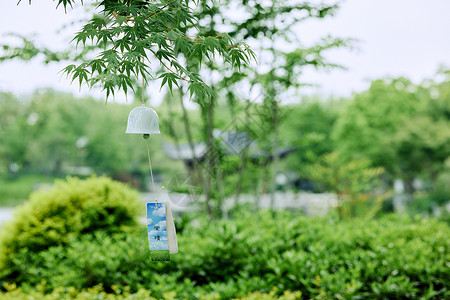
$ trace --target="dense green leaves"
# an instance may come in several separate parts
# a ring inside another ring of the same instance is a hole
[[[122,183],[114,182],[108,178],[102,177],[98,178],[94,177],[83,181],[75,178],[69,178],[65,181],[57,181],[51,190],[42,190],[33,194],[28,202],[18,209],[15,220],[2,227],[0,239],[0,276],[4,279],[14,275],[14,267],[12,267],[16,262],[17,254],[22,250],[34,252],[39,252],[55,245],[65,245],[71,237],[101,231],[112,233],[126,230],[127,227],[132,227],[136,225],[139,210],[138,193],[130,189]]]
[[[172,292],[177,299],[195,299],[215,293],[217,299],[229,299],[253,292],[269,293],[273,290],[278,297],[285,291],[300,291],[305,298],[415,299],[420,298],[441,299],[450,296],[448,284],[450,277],[448,269],[450,229],[447,224],[431,219],[423,220],[389,216],[374,220],[361,219],[339,222],[326,218],[307,218],[295,213],[280,212],[276,213],[263,212],[256,214],[239,214],[232,220],[212,222],[201,217],[195,218],[195,222],[178,222],[180,253],[171,256],[171,262],[152,262],[149,255],[145,224],[130,233],[108,235],[101,232],[71,238],[67,247],[57,246],[44,251],[29,253],[24,249],[17,254],[16,267],[21,280],[9,281],[23,286],[39,284],[44,279],[46,283],[42,290],[49,292],[58,287],[83,289],[101,284],[106,291],[112,292],[118,290],[134,292],[145,288],[154,297],[161,299],[165,293]],[[26,262],[27,268],[21,268],[21,262]]]
[[[292,172],[298,172],[300,176],[307,176],[307,171],[311,165],[317,162],[320,156],[331,152],[335,149],[331,139],[331,132],[338,116],[339,104],[330,100],[325,103],[321,103],[319,99],[310,99],[303,97],[301,105],[288,105],[280,108],[281,112],[284,116],[283,122],[280,125],[280,129],[283,143],[287,143],[287,146],[296,146],[296,151],[285,159],[285,168]]]
[[[119,176],[119,174],[133,174],[138,176],[142,173],[148,171],[145,147],[142,143],[142,138],[138,136],[125,134],[127,117],[131,107],[125,104],[111,103],[106,108],[103,102],[88,97],[78,98],[70,94],[60,93],[49,90],[37,91],[32,95],[17,98],[5,93],[0,93],[0,164],[0,174],[8,173],[12,176],[20,174],[35,173],[60,176],[64,174],[79,174],[77,170],[84,168],[98,174],[107,174],[111,176]],[[165,156],[160,148],[161,139],[155,139],[151,144],[151,149],[156,160],[162,161]],[[164,161],[164,165],[158,163],[153,166],[156,172],[179,165],[172,161]],[[166,115],[166,110],[161,108],[157,111],[162,115]],[[17,170],[12,172],[11,165],[16,166]],[[160,129],[165,131],[166,126],[162,124]]]
[[[197,97],[209,95],[211,91],[198,73],[204,58],[210,62],[214,60],[227,63],[237,69],[255,59],[255,55],[248,45],[234,42],[229,35],[222,33],[211,36],[198,36],[197,22],[192,8],[196,5],[196,1],[182,0],[158,1],[136,1],[104,0],[96,2],[100,13],[92,17],[75,35],[72,42],[76,46],[82,49],[75,55],[70,50],[62,53],[54,53],[45,48],[39,48],[30,40],[22,36],[23,47],[12,47],[6,44],[2,45],[3,51],[0,55],[1,60],[17,58],[28,60],[42,53],[46,56],[46,62],[64,60],[82,62],[76,65],[70,64],[63,71],[80,85],[86,84],[90,87],[98,86],[104,89],[107,97],[121,90],[126,93],[135,87],[135,81],[132,77],[144,77],[145,81],[156,78],[161,69],[174,75],[164,75],[162,87],[167,84],[170,91],[174,85],[179,86],[179,80],[187,81],[188,87],[194,83]],[[75,0],[59,0],[57,5],[66,8],[75,4]],[[150,64],[157,64],[160,68],[150,68]],[[179,59],[181,55],[190,61],[188,62]]]
[[[356,95],[343,112],[338,121],[334,133],[337,146],[342,155],[348,158],[365,156],[371,160],[375,166],[383,166],[393,175],[411,181],[418,176],[433,180],[436,175],[443,169],[445,160],[450,156],[450,122],[448,116],[448,107],[450,99],[445,92],[449,87],[449,81],[438,83],[429,82],[427,87],[415,85],[405,78],[397,78],[395,79],[377,80],[373,82],[368,90]]]
[[[376,168],[370,167],[370,161],[366,159],[347,161],[343,160],[335,151],[322,157],[317,163],[310,167],[308,177],[312,179],[317,183],[325,186],[327,191],[333,191],[337,196],[337,208],[340,218],[360,216],[368,217],[372,217],[381,209],[383,201],[387,198],[387,195],[380,192],[374,193],[375,188],[379,187],[381,182],[381,176],[385,171],[381,168]]]
[[[248,64],[253,54],[249,47],[237,45],[226,35],[213,37],[188,36],[179,29],[190,25],[195,26],[195,20],[189,7],[190,1],[180,1],[176,0],[158,3],[136,2],[104,1],[99,4],[102,9],[102,16],[96,16],[77,33],[74,38],[75,43],[85,46],[88,40],[98,46],[102,45],[107,49],[99,53],[98,59],[80,64],[76,69],[64,69],[73,79],[78,78],[80,83],[85,82],[91,86],[99,84],[106,90],[107,96],[114,93],[116,89],[121,89],[127,92],[128,88],[133,88],[133,82],[127,78],[132,74],[136,76],[153,77],[149,65],[155,58],[166,72],[162,76],[162,86],[167,85],[170,90],[182,79],[195,86],[195,90],[207,90],[205,84],[195,72],[182,64],[178,59],[179,53],[189,58],[194,58],[200,63],[203,56],[210,60],[214,59],[216,53],[237,68],[244,63]],[[204,91],[198,95],[203,95]]]

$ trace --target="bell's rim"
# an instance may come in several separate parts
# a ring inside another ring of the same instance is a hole
[[[129,129],[128,128],[125,132],[125,133],[132,134],[160,134],[160,130],[149,132],[151,131],[141,131]]]

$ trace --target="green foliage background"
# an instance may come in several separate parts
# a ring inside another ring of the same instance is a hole
[[[251,158],[244,169],[245,156],[223,156],[205,161],[209,172],[207,179],[207,211],[212,216],[208,200],[219,211],[221,198],[243,193],[259,195],[279,188],[335,192],[338,196],[339,222],[333,213],[323,218],[308,218],[297,212],[251,211],[236,207],[230,220],[212,220],[196,214],[177,220],[180,250],[170,263],[151,262],[144,226],[138,223],[138,193],[105,177],[83,180],[72,178],[57,182],[52,189],[36,192],[18,211],[14,220],[2,227],[0,237],[0,281],[5,298],[126,297],[144,298],[259,299],[335,298],[340,299],[450,299],[449,237],[448,214],[436,219],[377,214],[398,177],[406,183],[410,213],[429,215],[449,201],[450,147],[450,72],[444,69],[439,71],[440,80],[427,79],[417,85],[406,78],[384,78],[373,81],[368,89],[345,99],[300,96],[297,103],[285,106],[282,100],[290,92],[301,93],[304,67],[324,69],[340,66],[326,59],[326,51],[349,45],[351,40],[331,37],[322,38],[309,47],[304,47],[292,28],[303,20],[332,17],[339,5],[298,1],[222,1],[219,7],[208,1],[128,1],[106,0],[99,2],[100,13],[93,16],[74,37],[75,43],[83,46],[81,51],[54,52],[36,48],[32,41],[22,38],[22,47],[1,46],[0,61],[18,58],[26,61],[42,53],[46,62],[66,60],[71,62],[64,70],[76,82],[105,88],[107,97],[120,89],[126,93],[132,89],[137,100],[143,89],[139,80],[159,79],[170,91],[158,109],[165,138],[151,137],[151,151],[156,175],[163,183],[184,170],[181,163],[168,160],[161,149],[162,142],[185,143],[195,141],[207,142],[208,150],[221,150],[213,129],[224,129],[237,120],[245,120],[232,129],[249,130],[263,156]],[[34,183],[73,174],[85,177],[86,166],[93,173],[106,174],[145,189],[147,160],[141,136],[124,135],[129,106],[103,102],[42,89],[32,95],[17,97],[9,93],[0,93],[0,204],[13,204],[27,197]],[[260,68],[249,66],[255,54],[242,40],[261,41],[256,50],[262,58]],[[230,21],[227,15],[237,3],[247,17],[239,21]],[[272,184],[278,172],[294,179],[282,188]],[[283,162],[273,153],[282,148],[296,148]],[[242,88],[260,93],[258,102],[241,92]],[[184,100],[191,97],[196,110],[186,111]],[[65,8],[74,4],[75,0],[57,0]],[[277,47],[291,41],[292,49]],[[224,24],[229,30],[228,34],[220,31]],[[152,62],[160,67],[150,69]]]
[[[72,237],[79,236],[101,231],[111,234],[115,232],[126,232],[128,228],[137,226],[137,219],[140,209],[138,198],[138,193],[132,190],[125,185],[105,177],[93,177],[86,180],[80,180],[76,178],[69,178],[65,181],[56,181],[54,186],[49,190],[44,189],[32,194],[31,199],[17,209],[13,220],[2,226],[0,238],[0,275],[4,278],[16,278],[16,280],[23,280],[18,269],[28,268],[25,264],[17,262],[17,256],[38,253],[53,246],[66,245]]]
[[[450,296],[449,286],[450,274],[448,267],[450,244],[448,238],[450,231],[448,224],[435,219],[384,216],[376,219],[356,219],[338,222],[331,217],[311,218],[292,212],[265,212],[236,214],[232,220],[212,221],[200,216],[186,220],[177,219],[180,253],[171,256],[171,262],[152,262],[149,254],[145,224],[130,223],[132,227],[124,232],[124,215],[111,214],[108,222],[99,227],[95,225],[110,205],[102,200],[105,183],[110,187],[110,200],[125,209],[135,196],[123,186],[103,178],[95,178],[85,181],[70,180],[60,184],[47,194],[50,202],[40,210],[35,205],[44,201],[44,194],[38,192],[31,202],[20,210],[27,213],[29,220],[19,218],[2,229],[1,245],[2,269],[1,281],[4,288],[10,290],[10,295],[36,292],[35,287],[42,293],[60,293],[63,286],[67,294],[99,286],[103,287],[96,293],[147,293],[158,299],[170,295],[174,298],[200,298],[209,296],[224,299],[245,296],[252,293],[273,293],[274,298],[286,291],[299,291],[304,298],[363,298],[416,299],[422,297],[429,299],[442,299]],[[75,224],[70,227],[58,227],[60,235],[55,235],[45,226],[61,222],[63,218],[70,218],[64,224]],[[36,224],[37,236],[21,230],[24,224]],[[54,204],[61,189],[66,189],[69,196],[59,200],[58,210]],[[46,216],[45,211],[51,212],[53,217],[41,219],[41,226],[32,220]],[[87,227],[76,221],[85,219],[92,223]],[[20,249],[10,252],[7,245],[17,245]],[[35,242],[38,238],[46,243],[37,247]],[[21,287],[18,292],[13,285]]]
[[[314,191],[337,190],[308,172],[323,156],[332,152],[338,153],[342,166],[361,159],[368,161],[367,167],[382,167],[385,171],[382,181],[388,190],[396,177],[405,180],[408,193],[412,195],[416,192],[413,183],[415,179],[420,179],[425,183],[420,198],[425,200],[425,210],[430,210],[434,204],[443,205],[449,198],[446,180],[449,171],[450,119],[450,81],[446,79],[438,83],[428,79],[418,86],[403,78],[375,80],[369,89],[348,99],[332,100],[325,101],[313,98],[304,98],[300,103],[280,106],[280,128],[279,147],[295,147],[296,151],[281,162],[279,171],[298,178]],[[134,182],[135,186],[143,186],[147,169],[146,153],[140,135],[125,135],[126,119],[131,107],[123,104],[110,103],[106,106],[101,102],[88,98],[78,98],[50,90],[41,90],[27,97],[19,97],[6,93],[0,93],[0,139],[5,142],[0,144],[0,182],[5,188],[0,200],[4,204],[13,204],[26,198],[23,191],[30,191],[33,185],[29,179],[24,178],[23,188],[14,188],[14,184],[10,186],[11,179],[18,179],[17,186],[21,186],[20,179],[24,174],[43,173],[50,177],[74,174],[74,167],[88,167],[95,173],[106,174],[122,180]],[[150,144],[155,172],[163,182],[168,182],[173,176],[185,172],[181,161],[172,161],[162,152],[162,142],[173,143],[175,135],[178,143],[187,143],[188,139],[184,130],[183,113],[179,106],[174,106],[180,99],[180,94],[169,95],[157,109],[161,119],[161,129],[166,135],[152,137]],[[264,104],[253,103],[249,109],[245,103],[235,103],[231,108],[225,98],[218,102],[214,128],[227,128],[238,118],[238,130],[251,130],[251,135],[263,149],[269,139],[266,128],[255,115],[264,110]],[[224,174],[225,195],[232,195],[238,178],[235,171],[240,165],[240,157],[224,157],[219,163]],[[255,163],[249,163],[242,180],[244,193],[253,193],[265,175],[258,171],[265,166],[264,160]],[[189,110],[190,128],[194,141],[204,140],[201,110]],[[75,147],[79,138],[85,138],[87,142],[82,148]],[[11,164],[17,164],[20,169],[17,173],[10,171]],[[37,176],[35,182],[51,180]],[[250,113],[250,120],[245,113]]]

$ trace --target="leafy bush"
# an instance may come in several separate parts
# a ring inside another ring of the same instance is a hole
[[[66,245],[55,246],[35,254],[22,250],[15,258],[18,266],[22,264],[20,281],[14,281],[30,294],[40,282],[46,282],[43,292],[51,293],[62,287],[82,290],[101,285],[106,293],[113,293],[118,290],[134,293],[149,291],[150,295],[158,299],[170,297],[193,299],[227,299],[238,297],[249,299],[279,298],[284,291],[292,291],[286,299],[294,299],[300,294],[305,298],[415,299],[422,297],[429,299],[441,299],[450,297],[449,285],[450,229],[447,224],[434,219],[413,219],[405,217],[387,216],[373,220],[357,219],[338,222],[325,218],[309,218],[293,213],[284,212],[276,213],[263,212],[256,214],[242,214],[229,221],[210,221],[205,218],[196,219],[184,226],[184,231],[179,237],[180,254],[171,255],[172,262],[152,262],[150,258],[145,227],[125,233],[108,233],[104,231],[97,231],[93,234],[71,237]]]
[[[122,290],[115,286],[113,293],[106,293],[101,285],[83,290],[78,290],[74,288],[57,288],[50,293],[47,294],[42,291],[45,290],[45,284],[40,284],[36,290],[26,292],[14,285],[6,285],[7,292],[2,295],[7,299],[34,299],[55,300],[64,299],[87,300],[93,299],[104,300],[132,299],[153,300],[158,299],[151,296],[151,292],[147,290],[141,289],[135,293],[131,293],[128,289]],[[285,291],[281,296],[277,296],[276,289],[268,293],[255,292],[238,299],[247,300],[294,300],[301,299],[301,292],[297,291],[295,292]],[[213,293],[199,297],[202,300],[213,300],[220,299],[220,297],[217,293]],[[172,292],[167,292],[163,294],[162,299],[169,300],[176,299],[176,294]]]
[[[30,200],[17,209],[14,220],[4,225],[0,235],[0,276],[5,279],[17,281],[28,280],[22,276],[28,267],[28,255],[37,254],[53,246],[64,246],[74,237],[87,235],[100,231],[109,233],[120,232],[132,227],[136,226],[139,208],[138,193],[132,190],[125,185],[104,177],[93,177],[86,180],[82,180],[68,177],[66,181],[57,181],[52,189],[44,191],[38,191],[32,194]],[[25,260],[17,259],[23,256]],[[88,253],[82,254],[88,257]]]
[[[5,285],[6,293],[0,295],[7,299],[43,299],[48,300],[71,299],[81,300],[100,299],[110,300],[117,299],[138,299],[155,300],[155,298],[151,296],[149,291],[144,290],[140,290],[135,293],[131,293],[127,290],[121,290],[116,288],[113,293],[106,293],[102,287],[103,286],[97,286],[80,291],[74,288],[65,288],[61,287],[54,290],[50,293],[45,293],[45,282],[36,287],[36,289],[31,291],[25,291],[13,284]],[[169,293],[165,299],[170,299],[170,295]]]
[[[378,168],[371,167],[371,162],[367,159],[357,159],[349,161],[345,159],[337,152],[333,152],[323,156],[317,163],[309,168],[309,174],[310,178],[323,185],[330,191],[336,193],[338,202],[337,209],[340,218],[357,216],[362,217],[372,217],[383,207],[383,202],[387,197],[386,193],[375,192],[375,188],[380,185],[381,176],[384,172],[384,168]]]

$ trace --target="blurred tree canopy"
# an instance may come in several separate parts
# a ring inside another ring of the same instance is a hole
[[[54,52],[49,49],[36,46],[34,42],[22,37],[23,47],[1,46],[0,61],[15,58],[28,60],[42,53],[46,62],[65,60],[72,62],[63,71],[80,85],[86,83],[89,87],[100,86],[106,91],[106,96],[113,95],[119,90],[139,92],[138,80],[161,79],[161,85],[169,89],[180,88],[182,107],[185,94],[189,94],[201,107],[203,140],[208,146],[208,153],[215,153],[213,132],[216,121],[215,107],[219,101],[226,100],[230,106],[233,118],[238,107],[237,100],[244,100],[250,104],[251,92],[256,92],[264,105],[252,110],[259,122],[260,136],[265,137],[260,143],[273,157],[272,171],[266,175],[266,181],[274,180],[278,171],[278,152],[280,141],[278,128],[283,116],[279,114],[279,104],[285,95],[295,93],[302,84],[302,73],[305,67],[319,68],[339,67],[336,63],[330,62],[325,54],[330,49],[348,45],[349,40],[331,37],[320,37],[309,46],[301,42],[295,26],[310,19],[321,19],[334,15],[339,6],[337,1],[332,3],[324,1],[312,4],[307,1],[281,1],[267,2],[233,0],[217,2],[206,0],[193,1],[185,0],[135,1],[105,0],[96,2],[98,10],[73,38],[74,46],[82,45],[81,50]],[[218,183],[222,182],[220,172],[217,168],[221,163],[211,154],[206,158],[207,164],[216,170],[206,172],[205,191],[209,200],[212,196],[210,184],[212,173]],[[255,57],[255,53],[246,43],[234,42],[247,39],[256,47],[261,58],[258,66],[247,67]],[[183,106],[183,120],[187,138],[192,147],[193,142],[188,115]],[[76,0],[58,0],[57,5],[66,8],[76,4]],[[245,169],[246,159],[244,154],[241,165]],[[168,124],[174,138],[174,125]],[[97,140],[101,142],[100,134]]]
[[[295,152],[286,158],[284,164],[287,170],[298,173],[301,177],[308,177],[307,169],[317,161],[322,156],[333,151],[334,147],[331,137],[332,130],[338,116],[340,104],[338,101],[330,100],[326,102],[321,102],[319,98],[310,98],[303,97],[301,104],[288,105],[281,108],[281,112],[284,116],[280,129],[283,145],[292,146],[296,147]]]
[[[450,79],[446,78],[438,81],[426,80],[420,84],[414,84],[404,78],[385,79],[375,80],[367,90],[346,99],[303,98],[299,103],[279,106],[284,119],[280,127],[280,146],[296,147],[295,151],[280,163],[279,173],[287,174],[292,188],[334,191],[362,202],[371,201],[367,196],[374,194],[370,190],[382,186],[388,190],[395,178],[402,178],[406,184],[407,192],[414,193],[413,181],[421,179],[427,191],[431,192],[438,203],[445,203],[448,199],[448,177],[450,150]],[[51,175],[75,174],[86,167],[93,172],[128,180],[133,176],[145,176],[148,170],[145,147],[135,146],[142,137],[124,134],[129,105],[109,103],[106,110],[104,103],[88,97],[80,98],[50,90],[40,90],[29,96],[16,97],[10,93],[0,93],[0,169],[2,174],[17,175],[36,172]],[[161,118],[161,131],[167,134],[150,142],[155,171],[163,182],[167,182],[176,174],[184,173],[182,162],[170,160],[162,151],[161,142],[173,141],[172,133],[176,135],[178,143],[186,143],[188,138],[182,124],[183,114],[188,114],[193,141],[200,142],[204,137],[202,113],[199,109],[185,111],[172,103],[179,95],[175,92],[173,97],[169,95],[157,109]],[[240,155],[221,157],[221,170],[223,174],[223,195],[229,197],[235,194],[238,186],[242,193],[258,194],[268,191],[267,180],[267,162],[253,160],[247,164],[245,174],[239,174],[242,163]],[[215,128],[225,128],[234,114],[228,109],[227,103],[216,103],[218,112],[214,124]],[[354,174],[364,174],[381,168],[385,170],[380,181],[381,172],[367,177],[376,184],[359,192],[358,184],[363,184]],[[344,182],[344,186],[332,184],[333,177],[326,174],[331,170],[345,170],[357,165],[356,172],[342,173],[338,179]],[[247,117],[244,109],[234,116],[243,121]],[[263,108],[265,103],[254,103],[253,108],[257,110]],[[265,141],[264,136],[254,135],[255,142]],[[339,159],[332,160],[335,154]]]
[[[340,153],[348,159],[365,157],[371,160],[374,166],[383,166],[393,177],[402,178],[407,182],[407,188],[413,191],[412,182],[415,178],[423,176],[433,181],[442,169],[445,161],[450,155],[450,122],[449,113],[450,99],[449,95],[450,81],[446,80],[440,83],[430,82],[424,85],[415,85],[405,78],[374,80],[368,90],[356,95],[339,116],[333,134],[335,144]]]
[[[175,143],[204,141],[208,146],[208,154],[217,143],[212,130],[226,128],[235,117],[243,121],[232,130],[250,130],[265,152],[272,154],[272,162],[248,167],[246,152],[229,160],[214,161],[215,157],[206,157],[207,164],[214,167],[207,170],[207,182],[229,182],[232,187],[245,183],[247,191],[260,183],[260,179],[275,181],[277,173],[290,172],[302,179],[314,179],[307,170],[329,153],[337,153],[341,167],[362,161],[367,168],[384,168],[386,183],[398,178],[405,180],[409,192],[414,192],[413,180],[420,178],[432,185],[441,177],[450,155],[450,78],[448,70],[441,70],[439,80],[428,80],[416,85],[406,78],[387,78],[374,80],[367,90],[340,101],[320,99],[285,106],[281,100],[298,98],[304,83],[302,73],[305,68],[340,67],[327,59],[326,51],[351,44],[350,40],[331,37],[321,38],[311,45],[305,45],[296,33],[297,26],[304,21],[332,16],[338,8],[338,3],[295,1],[260,2],[243,0],[206,1],[130,1],[106,0],[99,2],[100,12],[94,15],[74,37],[75,45],[84,45],[79,52],[69,50],[57,53],[45,48],[40,48],[24,37],[22,47],[1,46],[0,61],[17,58],[27,60],[43,53],[46,62],[64,60],[72,62],[65,70],[76,82],[104,88],[108,97],[118,90],[140,92],[144,89],[137,80],[161,79],[161,84],[173,92],[163,100],[161,124]],[[63,173],[64,166],[91,166],[95,172],[111,174],[129,173],[140,169],[145,159],[142,149],[134,149],[131,137],[123,135],[123,123],[129,109],[122,105],[112,104],[106,109],[92,99],[76,99],[69,95],[49,91],[35,93],[28,99],[19,99],[8,93],[0,93],[0,139],[0,162],[3,170],[42,170],[49,174]],[[296,151],[278,166],[277,149],[286,146],[296,147]],[[243,39],[255,45],[255,51],[260,58],[258,67],[249,64],[255,53],[246,44],[235,42]],[[181,164],[166,161],[159,166],[162,173],[180,169]],[[198,104],[197,111],[187,111],[184,102],[189,96]],[[220,197],[212,194],[225,188],[219,184],[215,188],[209,183],[209,197]],[[157,160],[165,158],[157,142],[153,145]],[[71,6],[75,0],[58,0],[58,5]],[[231,17],[231,12],[240,12],[241,18]],[[150,70],[151,62],[158,66]]]
[[[76,167],[89,167],[94,172],[117,176],[121,173],[144,173],[147,169],[145,147],[135,147],[137,140],[143,138],[138,136],[125,134],[126,122],[129,111],[129,105],[110,103],[107,110],[104,104],[90,97],[76,98],[72,95],[51,90],[41,90],[28,97],[19,99],[8,93],[0,93],[0,151],[1,173],[8,172],[13,174],[14,170],[22,172],[42,172],[49,175],[61,175],[69,173],[77,173]],[[167,162],[163,164],[155,163],[156,172],[179,169],[176,164]],[[150,143],[151,150],[160,149],[160,140],[152,139]],[[155,161],[161,160],[163,156],[162,151],[155,151]]]

